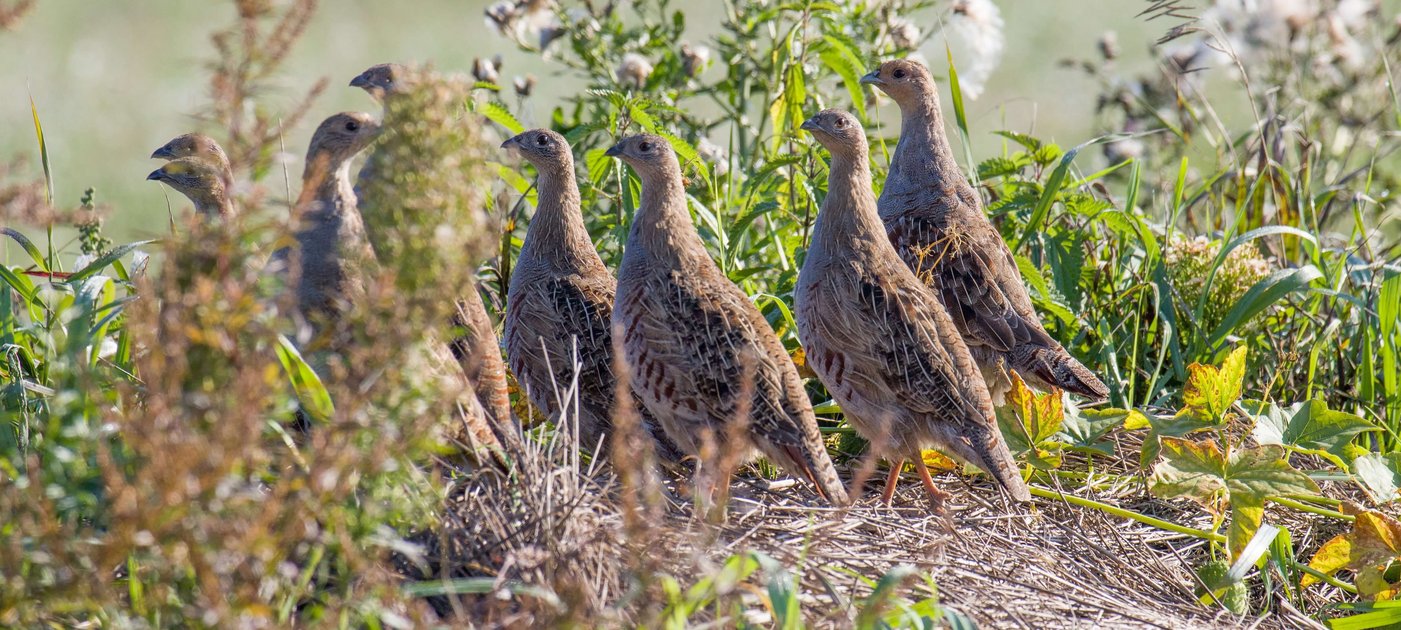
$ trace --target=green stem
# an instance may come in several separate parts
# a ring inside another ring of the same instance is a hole
[[[1033,495],[1045,498],[1065,501],[1074,505],[1096,509],[1112,515],[1136,521],[1161,529],[1195,537],[1223,544],[1227,539],[1223,535],[1204,530],[1191,528],[1166,521],[1104,503],[1071,495],[1031,486],[1030,491]]]
[[[1287,507],[1324,516],[1345,520],[1350,522],[1355,520],[1355,516],[1344,514],[1340,512],[1319,507],[1291,499],[1279,496],[1267,496],[1266,499]]]
[[[1350,593],[1355,594],[1358,592],[1355,586],[1342,581],[1330,575],[1325,574],[1304,564],[1295,561],[1292,568],[1308,574],[1326,583]]]

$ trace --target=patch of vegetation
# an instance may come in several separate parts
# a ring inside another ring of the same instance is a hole
[[[952,590],[882,546],[890,561],[837,583],[819,537],[845,534],[795,526],[851,516],[898,531],[869,505],[838,516],[797,506],[766,543],[727,526],[700,524],[644,470],[611,470],[582,458],[566,432],[538,426],[518,469],[464,471],[438,460],[433,442],[451,393],[414,370],[413,348],[446,337],[447,286],[462,287],[475,261],[487,292],[503,295],[535,191],[516,165],[494,161],[491,133],[521,131],[504,91],[529,105],[530,82],[507,87],[490,59],[477,59],[474,86],[435,76],[388,110],[380,177],[363,191],[368,225],[388,244],[348,330],[354,350],[324,363],[298,353],[279,279],[265,272],[268,253],[288,240],[286,183],[269,176],[281,128],[298,123],[323,84],[281,117],[257,101],[317,8],[313,2],[238,2],[237,22],[217,34],[210,121],[249,187],[238,223],[220,227],[176,218],[162,243],[107,243],[90,193],[73,216],[44,181],[0,185],[7,218],[47,227],[44,238],[5,227],[20,263],[0,265],[0,404],[8,421],[0,443],[0,625],[427,625],[446,615],[498,624],[741,625],[963,626],[1006,618],[940,596]],[[1401,103],[1393,84],[1401,34],[1372,10],[1359,19],[1330,4],[1309,17],[1230,12],[1222,2],[1205,21],[1175,27],[1159,49],[1163,64],[1153,76],[1119,76],[1114,41],[1101,41],[1099,57],[1079,63],[1103,92],[1097,117],[1106,133],[1066,149],[1019,130],[971,130],[955,67],[977,63],[944,55],[953,133],[1001,135],[1001,154],[964,158],[992,219],[1010,246],[1048,331],[1111,386],[1110,405],[1093,409],[1016,383],[998,420],[1050,518],[1089,513],[1163,535],[1137,548],[1170,559],[1190,608],[1209,615],[1268,615],[1281,624],[1310,617],[1344,627],[1377,627],[1397,620],[1401,479],[1401,258],[1395,192],[1401,184]],[[874,180],[880,185],[898,129],[857,79],[877,60],[912,53],[928,37],[901,17],[936,10],[949,24],[988,18],[960,2],[726,2],[717,35],[689,43],[685,9],[663,0],[626,3],[497,2],[487,12],[504,36],[590,84],[548,116],[576,149],[586,221],[606,261],[615,265],[640,193],[637,179],[603,151],[618,136],[642,130],[667,136],[683,161],[693,215],[712,257],[755,301],[801,365],[790,295],[827,182],[823,152],[797,130],[805,116],[828,105],[852,109],[871,129]],[[808,387],[843,460],[863,448],[815,379]],[[1213,102],[1243,98],[1250,122],[1228,127]],[[54,241],[52,225],[82,224],[78,249]],[[1219,83],[1192,69],[1212,65],[1235,81]],[[35,111],[38,151],[48,177],[47,146]],[[317,420],[308,430],[292,421],[299,407]],[[1104,168],[1086,167],[1092,149],[1107,156]],[[1169,2],[1148,9],[1181,15]]]

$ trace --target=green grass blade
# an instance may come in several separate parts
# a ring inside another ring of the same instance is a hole
[[[1279,270],[1258,282],[1247,291],[1225,317],[1222,322],[1212,333],[1208,341],[1209,355],[1214,355],[1232,331],[1289,293],[1307,290],[1313,281],[1323,277],[1322,273],[1310,264],[1301,268]]]
[[[952,55],[951,49],[946,43],[946,54],[949,66],[949,80],[956,123],[961,137],[969,179],[971,184],[975,187],[979,185],[976,163],[972,155],[969,127],[967,121],[963,98],[957,71]]]
[[[34,126],[41,154],[41,161],[46,183],[46,198],[48,206],[53,207],[54,191],[54,187],[48,150],[39,116],[37,112],[37,107],[31,93],[30,97],[31,111]]]
[[[42,253],[33,242],[20,232],[12,228],[5,227],[0,229],[0,233],[10,237],[18,243],[25,251],[33,261],[38,269],[45,272],[51,271]]]
[[[278,336],[277,356],[307,414],[315,421],[324,422],[334,415],[334,406],[328,391],[315,371],[307,364],[294,344],[284,335]]]
[[[74,272],[66,279],[71,283],[76,282],[96,273],[115,262],[128,253],[142,246],[155,242],[155,240],[144,240],[125,244],[116,248],[85,266],[84,268]]]

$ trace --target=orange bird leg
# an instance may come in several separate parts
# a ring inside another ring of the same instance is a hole
[[[953,496],[937,488],[922,458],[923,457],[915,458],[915,464],[924,485],[934,502],[936,510],[941,510],[945,502]]]
[[[891,462],[891,466],[889,474],[886,481],[882,498],[884,505],[888,507],[891,505],[893,497],[901,470],[905,460],[901,460],[897,462]]]

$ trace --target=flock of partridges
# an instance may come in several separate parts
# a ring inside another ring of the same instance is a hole
[[[623,138],[606,152],[631,166],[641,183],[641,197],[616,275],[604,265],[584,224],[571,147],[560,133],[536,128],[503,143],[536,167],[538,204],[511,275],[504,321],[505,363],[491,321],[475,289],[456,299],[458,338],[435,346],[436,357],[467,385],[461,403],[464,441],[507,464],[522,438],[507,397],[506,363],[532,404],[556,419],[567,413],[579,428],[579,443],[593,449],[611,435],[620,391],[632,396],[637,418],[663,463],[677,463],[717,447],[734,462],[760,455],[809,482],[832,504],[847,504],[848,493],[824,446],[810,401],[795,365],[758,309],[710,258],[690,217],[680,163],[667,138],[645,134]],[[1057,388],[1094,399],[1106,398],[1108,388],[1043,330],[1010,250],[984,214],[980,197],[960,172],[946,137],[935,83],[926,68],[912,60],[891,60],[861,79],[888,94],[901,108],[902,129],[879,200],[873,193],[866,136],[859,120],[845,111],[823,110],[801,124],[831,155],[829,182],[793,296],[798,332],[808,363],[857,431],[871,442],[872,454],[892,460],[883,498],[889,503],[904,460],[912,460],[936,506],[947,497],[935,486],[920,453],[931,446],[984,470],[1013,498],[1025,502],[1031,495],[997,426],[993,406],[1011,386],[1011,371],[1036,388]],[[307,153],[302,191],[294,206],[296,245],[273,255],[289,268],[301,316],[323,325],[348,312],[365,283],[356,262],[375,256],[359,212],[349,161],[373,143],[381,125],[368,113],[339,113],[317,127]],[[221,148],[205,135],[188,134],[170,141],[151,156],[170,161],[149,175],[188,196],[198,213],[215,221],[233,216],[231,165]],[[412,78],[402,66],[386,64],[370,68],[350,82],[385,103],[412,87]],[[562,402],[555,389],[559,383],[577,383],[577,400]]]

